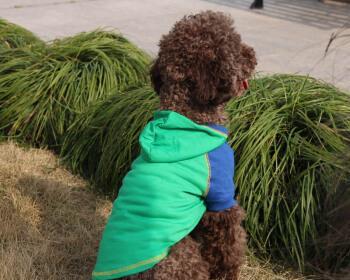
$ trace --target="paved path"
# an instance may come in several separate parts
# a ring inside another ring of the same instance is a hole
[[[25,27],[47,40],[74,34],[78,32],[90,30],[100,27],[117,28],[130,39],[153,55],[157,53],[157,43],[162,34],[168,31],[174,22],[186,14],[208,9],[219,10],[232,14],[236,22],[237,29],[241,32],[244,39],[255,48],[258,54],[259,64],[258,71],[273,73],[277,72],[309,74],[333,83],[344,89],[350,90],[350,37],[336,42],[336,48],[332,48],[330,54],[325,58],[323,57],[330,35],[346,24],[350,24],[350,4],[323,4],[315,0],[265,0],[265,9],[261,11],[252,11],[248,8],[252,0],[116,0],[0,0],[0,16]]]

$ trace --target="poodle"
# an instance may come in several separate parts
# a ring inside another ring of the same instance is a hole
[[[161,39],[159,53],[150,71],[153,86],[160,99],[160,107],[140,136],[141,154],[133,163],[131,169],[125,178],[102,237],[97,261],[92,278],[96,280],[112,279],[135,280],[143,279],[162,280],[175,280],[238,279],[239,269],[244,260],[246,244],[246,234],[241,225],[245,215],[244,211],[234,198],[234,153],[227,143],[228,132],[224,126],[226,122],[225,106],[231,98],[242,95],[248,86],[247,80],[252,74],[257,63],[254,50],[243,42],[239,34],[234,30],[232,17],[220,12],[206,11],[194,15],[186,16],[175,24],[171,31]]]

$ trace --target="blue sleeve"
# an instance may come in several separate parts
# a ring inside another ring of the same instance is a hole
[[[208,154],[210,169],[210,180],[209,191],[205,199],[208,212],[209,211],[222,211],[232,207],[237,204],[234,198],[235,192],[235,188],[233,179],[234,175],[234,153],[230,146],[226,142],[225,144],[209,153]]]

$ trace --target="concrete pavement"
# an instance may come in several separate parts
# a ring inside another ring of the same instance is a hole
[[[157,44],[162,34],[166,33],[176,20],[180,19],[183,15],[209,9],[223,11],[230,14],[234,17],[237,29],[241,32],[244,40],[255,48],[258,55],[259,62],[258,71],[270,73],[297,73],[308,74],[335,84],[350,91],[350,37],[337,41],[328,56],[324,59],[324,52],[331,34],[350,22],[350,4],[323,4],[315,0],[265,0],[265,9],[261,11],[249,11],[249,5],[253,0],[105,0],[0,0],[0,17],[21,25],[27,28],[46,40],[71,35],[83,31],[93,30],[99,27],[115,28],[119,30],[138,45],[153,55],[157,53]]]

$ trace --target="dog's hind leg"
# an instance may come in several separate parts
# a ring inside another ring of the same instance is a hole
[[[137,274],[115,280],[209,280],[209,264],[203,260],[201,254],[199,244],[193,238],[188,236],[173,246],[169,255],[163,260],[151,269],[147,271]]]
[[[200,246],[192,237],[188,236],[173,247],[168,257],[158,264],[154,269],[154,280],[209,280],[209,264],[203,260],[201,255]]]
[[[228,210],[220,212],[207,212],[203,217],[200,223],[192,234],[196,240],[202,244],[201,251],[203,259],[209,263],[210,267],[210,279],[234,280],[238,280],[239,274],[239,267],[243,264],[246,250],[246,235],[245,231],[241,225],[241,223],[245,216],[244,210],[240,206],[236,206]]]
[[[171,250],[171,252],[168,257],[158,264],[154,269],[154,280],[209,280],[209,264],[203,260],[201,254],[199,245],[193,238],[188,236],[174,246]]]

